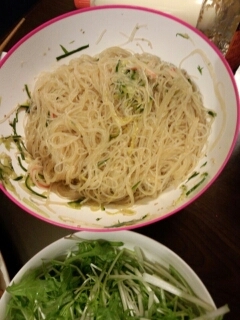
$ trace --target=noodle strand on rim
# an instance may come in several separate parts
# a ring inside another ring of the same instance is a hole
[[[203,105],[201,94],[186,72],[169,63],[163,62],[160,58],[147,53],[133,54],[119,47],[112,47],[93,57],[84,55],[70,61],[69,65],[62,65],[53,71],[43,73],[38,77],[32,95],[31,107],[25,126],[26,146],[32,158],[28,170],[33,182],[38,186],[49,187],[51,191],[71,200],[83,199],[101,204],[118,203],[132,204],[145,197],[155,197],[168,188],[176,188],[191,172],[204,154],[211,127],[212,119]]]

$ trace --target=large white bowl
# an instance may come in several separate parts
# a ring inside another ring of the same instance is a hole
[[[147,237],[131,231],[124,231],[103,233],[89,232],[83,232],[74,233],[78,238],[91,240],[102,239],[113,241],[122,241],[125,247],[132,249],[136,246],[140,247],[147,258],[152,261],[158,262],[167,268],[171,265],[183,276],[198,297],[210,305],[216,308],[212,298],[202,282],[196,274],[181,258],[168,248],[154,240]],[[72,239],[66,237],[54,242],[39,252],[26,263],[12,280],[10,284],[19,282],[23,275],[28,271],[41,265],[43,259],[53,259],[66,254],[70,250],[74,248],[75,244],[82,240]],[[3,320],[6,314],[6,310],[10,295],[6,290],[0,300],[0,320]]]
[[[85,206],[78,210],[62,205],[52,205],[50,209],[45,207],[41,199],[33,201],[30,195],[15,183],[17,195],[1,186],[2,190],[14,202],[29,213],[47,222],[77,230],[93,230],[97,231],[134,228],[158,221],[180,210],[189,204],[202,194],[217,178],[227,162],[235,145],[239,126],[239,98],[234,78],[228,65],[221,53],[198,31],[186,23],[167,14],[148,9],[128,6],[108,6],[104,7],[95,7],[66,14],[50,21],[35,30],[22,39],[3,59],[0,63],[0,94],[1,98],[0,119],[4,117],[12,108],[26,100],[26,94],[23,89],[25,83],[31,88],[35,78],[41,71],[49,69],[56,65],[67,62],[82,53],[78,53],[57,62],[56,57],[63,53],[60,44],[70,51],[88,43],[90,47],[83,52],[87,54],[94,55],[111,46],[120,46],[138,52],[146,51],[159,56],[164,60],[179,66],[182,61],[182,66],[194,79],[203,95],[205,105],[217,112],[209,140],[209,148],[205,157],[200,161],[195,170],[201,173],[208,173],[207,179],[193,192],[187,197],[181,197],[182,191],[181,186],[175,190],[164,192],[158,199],[145,201],[138,203],[128,210],[115,210],[108,208],[104,211],[98,210]],[[12,133],[9,122],[0,123],[0,134],[5,136]],[[15,170],[20,174],[21,170],[16,160],[15,149],[10,151]],[[187,183],[189,189],[200,182],[202,178],[201,174]],[[136,25],[140,26],[134,38],[127,42]],[[4,145],[0,145],[0,152],[5,151]],[[204,53],[205,59],[199,54],[199,50]],[[54,200],[59,200],[56,196],[52,196]]]

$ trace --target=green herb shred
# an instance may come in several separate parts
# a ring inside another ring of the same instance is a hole
[[[67,205],[74,209],[77,209],[82,207],[82,204],[85,199],[86,198],[80,198],[80,199],[73,201],[71,201],[67,202]]]
[[[207,165],[207,161],[203,163],[200,168],[205,167]]]
[[[199,172],[194,172],[187,180],[187,182],[199,175]]]
[[[136,191],[138,187],[141,182],[142,181],[138,181],[135,185],[132,186],[132,190],[135,192]]]
[[[65,54],[67,54],[69,52],[64,46],[60,45],[60,46]]]
[[[186,192],[186,196],[187,196],[198,188],[206,179],[208,175],[208,173],[206,172],[202,174],[201,175],[202,179],[195,185],[189,190]]]
[[[64,52],[64,54],[56,57],[57,62],[58,61],[77,52],[81,51],[89,47],[88,43],[87,45],[80,47],[71,51],[69,51],[64,47],[61,45],[60,46]]]
[[[30,91],[27,84],[24,85],[28,98],[31,99],[31,96]]]
[[[202,73],[203,67],[198,66],[197,68],[200,74],[202,75]]]

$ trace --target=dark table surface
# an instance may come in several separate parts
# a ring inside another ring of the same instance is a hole
[[[218,307],[228,302],[231,312],[224,319],[240,320],[240,136],[228,163],[221,174],[212,186],[199,198],[185,209],[166,219],[152,225],[137,229],[135,231],[150,237],[170,248],[189,264],[202,280],[208,289]],[[0,191],[0,248],[2,252],[11,278],[16,274],[21,267],[36,253],[50,243],[72,232],[72,230],[58,227],[43,222],[24,212],[7,198],[4,194]],[[4,50],[8,50],[23,36],[44,22],[59,15],[75,9],[72,0],[39,0],[26,15],[26,20]]]

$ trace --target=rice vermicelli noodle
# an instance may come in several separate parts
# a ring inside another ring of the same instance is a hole
[[[32,158],[29,164],[28,171],[33,181],[37,186],[48,187],[52,191],[63,197],[73,200],[80,198],[100,204],[119,203],[134,204],[137,200],[147,197],[155,197],[168,188],[175,188],[189,175],[206,151],[207,140],[211,129],[212,118],[203,104],[201,93],[186,72],[169,63],[163,61],[158,57],[147,53],[135,54],[118,47],[112,47],[95,56],[83,55],[70,61],[69,65],[61,65],[55,70],[40,74],[32,91],[31,106],[25,125],[26,147]]]

